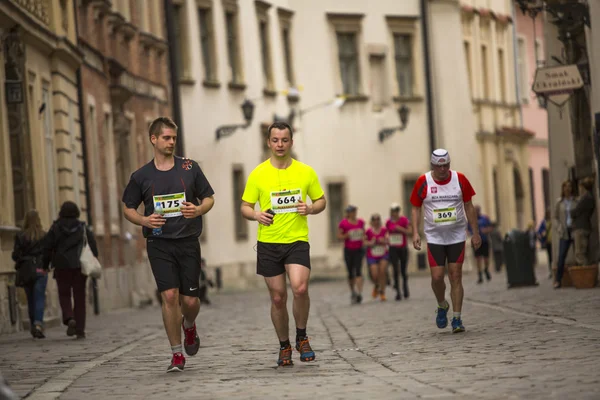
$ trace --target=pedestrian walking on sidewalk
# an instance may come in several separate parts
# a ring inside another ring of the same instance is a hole
[[[30,321],[30,332],[34,338],[45,338],[44,331],[44,314],[46,299],[46,289],[48,278],[48,258],[43,245],[46,232],[43,230],[39,214],[36,210],[31,210],[26,213],[24,220],[23,231],[15,236],[12,258],[16,263],[15,268],[17,271],[17,286],[23,286],[27,297],[29,321]]]
[[[271,318],[279,340],[279,357],[277,363],[281,366],[292,365],[292,349],[289,337],[286,272],[289,279],[293,295],[293,313],[296,325],[296,339],[295,348],[300,354],[300,361],[315,361],[315,354],[310,345],[307,331],[310,303],[308,290],[311,266],[310,257],[310,246],[308,242],[308,215],[316,215],[326,208],[326,201],[316,173],[311,167],[292,158],[293,134],[291,126],[283,122],[275,122],[267,130],[267,145],[271,151],[271,157],[256,167],[249,175],[242,198],[241,213],[248,220],[258,222],[257,265],[257,274],[264,277],[271,299]],[[259,211],[255,211],[255,206],[258,201]],[[307,198],[311,198],[312,204],[307,204]]]
[[[87,276],[83,274],[80,259],[81,252],[86,239],[94,256],[98,258],[98,252],[95,237],[84,221],[79,221],[80,213],[79,207],[73,202],[67,201],[62,204],[59,214],[59,218],[52,225],[46,237],[45,248],[49,255],[57,284],[63,322],[67,327],[67,336],[76,336],[78,340],[85,338],[86,312],[86,288]]]
[[[453,333],[464,332],[461,312],[464,294],[462,279],[462,267],[464,260],[467,220],[473,232],[471,238],[472,247],[476,250],[481,246],[477,213],[472,203],[475,192],[467,178],[462,174],[450,169],[450,156],[446,149],[437,149],[430,155],[431,171],[418,178],[411,195],[413,234],[413,245],[416,250],[421,250],[421,238],[418,230],[421,219],[423,219],[432,280],[432,288],[438,302],[436,324],[441,330],[448,325],[447,313],[449,309],[449,305],[445,298],[446,285],[444,280],[446,262],[448,266],[448,274],[451,286],[451,297],[454,313],[451,325]]]
[[[490,252],[489,239],[489,235],[493,229],[491,222],[488,216],[481,213],[481,207],[477,205],[475,208],[477,215],[477,221],[479,228],[479,232],[481,239],[481,246],[473,251],[476,259],[478,275],[478,284],[483,284],[483,275],[484,273],[487,281],[491,281],[491,275],[489,271],[489,256]],[[472,229],[468,227],[469,232],[472,236],[473,232]]]
[[[154,150],[154,159],[133,173],[122,197],[124,205],[123,211],[127,220],[142,227],[143,234],[147,241],[147,249],[148,257],[161,299],[163,321],[172,352],[172,360],[167,372],[182,372],[185,365],[184,349],[189,357],[197,354],[200,344],[195,321],[200,309],[199,291],[201,268],[201,253],[199,239],[202,229],[202,216],[211,210],[214,204],[214,192],[203,172],[195,161],[174,155],[178,127],[169,117],[159,117],[152,122],[149,129],[149,138]],[[137,209],[142,202],[144,206],[144,215],[138,214]],[[182,328],[184,332],[184,342],[182,348]]]
[[[387,221],[385,226],[388,231],[389,239],[389,261],[393,267],[394,281],[394,287],[396,290],[396,300],[401,301],[403,291],[405,299],[409,297],[408,280],[407,271],[408,257],[407,236],[411,231],[409,219],[406,216],[400,215],[401,208],[398,203],[393,203],[390,207],[390,217]],[[399,275],[402,275],[403,284],[402,291],[400,288]]]
[[[346,209],[346,217],[338,224],[338,238],[344,241],[344,259],[347,267],[348,275],[348,281],[351,293],[351,303],[362,303],[362,298],[363,281],[362,272],[362,268],[364,256],[363,243],[365,235],[365,221],[357,217],[357,206],[349,205]]]
[[[561,288],[565,265],[567,256],[573,240],[572,232],[573,226],[572,210],[576,207],[576,200],[573,194],[573,183],[568,180],[562,183],[561,192],[561,196],[556,203],[554,215],[555,221],[556,232],[559,237],[559,247],[557,265],[557,270],[554,285],[556,289]]]
[[[545,217],[540,224],[537,231],[537,236],[540,243],[541,248],[545,249],[547,253],[549,274],[549,279],[551,279],[553,275],[552,272],[552,226],[551,213],[549,207],[545,213]]]

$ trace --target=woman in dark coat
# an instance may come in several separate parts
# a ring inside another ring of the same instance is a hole
[[[85,338],[86,306],[86,284],[87,276],[83,275],[79,258],[83,247],[85,234],[91,250],[96,258],[98,254],[96,242],[93,234],[86,226],[85,222],[79,220],[80,212],[78,206],[69,200],[62,204],[58,219],[53,223],[46,237],[46,249],[49,254],[54,271],[54,277],[57,283],[59,295],[59,300],[62,312],[63,322],[68,328],[67,335],[72,336],[76,335],[78,339]],[[74,307],[72,301],[74,299]]]
[[[15,267],[21,277],[29,277],[28,282],[18,282],[17,284],[22,284],[27,296],[29,320],[31,333],[34,338],[44,338],[44,314],[46,295],[46,289],[48,277],[48,262],[44,252],[43,243],[45,233],[42,227],[39,215],[36,210],[30,210],[25,216],[24,220],[23,231],[19,233],[15,236],[14,247],[12,254],[12,259],[16,262]],[[24,269],[28,270],[27,274]]]

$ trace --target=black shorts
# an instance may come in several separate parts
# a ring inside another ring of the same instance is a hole
[[[489,247],[489,243],[487,242],[482,242],[481,246],[478,249],[474,250],[475,257],[480,257],[489,258],[489,254],[490,252]]]
[[[446,266],[446,261],[448,264],[453,263],[458,263],[462,264],[464,260],[465,242],[460,242],[449,245],[441,245],[428,243],[428,256],[430,267]]]
[[[262,242],[257,242],[257,274],[266,277],[273,277],[286,273],[285,265],[292,264],[298,264],[306,267],[310,270],[310,246],[308,242],[302,241],[298,241],[290,244],[264,243]]]
[[[200,244],[196,237],[181,239],[165,239],[147,238],[147,252],[153,273],[159,292],[175,288],[179,289],[180,294],[193,297],[197,297],[199,293],[199,287],[201,263]]]
[[[344,257],[347,268],[348,274],[348,278],[351,279],[362,276],[362,266],[364,255],[364,251],[362,248],[358,249],[352,249],[344,248]]]

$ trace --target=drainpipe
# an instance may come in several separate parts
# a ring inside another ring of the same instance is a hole
[[[524,127],[523,111],[521,101],[522,96],[521,93],[521,89],[519,83],[519,72],[517,67],[518,53],[518,39],[516,29],[516,22],[517,24],[516,16],[515,5],[514,1],[511,1],[511,13],[512,23],[513,45],[513,62],[515,81],[515,91],[517,98],[517,102],[519,113],[520,122],[519,124],[520,128]],[[535,19],[533,19],[533,23],[536,23]],[[535,48],[535,42],[534,44],[534,50]],[[522,90],[526,90],[523,87]]]
[[[93,226],[91,199],[89,184],[89,175],[86,133],[85,118],[85,114],[83,101],[82,74],[82,67],[78,66],[76,74],[78,99],[78,106],[82,147],[84,181],[86,197],[87,221],[88,226]],[[96,278],[91,278],[94,314],[97,315],[100,313],[97,281]],[[73,2],[76,47],[79,47],[78,37],[79,39],[78,20],[77,16],[78,12],[76,2]]]
[[[179,68],[177,60],[176,52],[179,47],[175,32],[175,25],[172,0],[164,0],[164,8],[166,20],[167,40],[169,44],[169,60],[170,78],[172,98],[172,104],[173,116],[178,126],[178,131],[176,147],[176,152],[180,157],[184,157],[184,141],[180,91],[179,81],[180,79],[179,72]]]
[[[429,25],[429,19],[428,0],[420,0],[421,18],[421,27],[423,35],[424,62],[425,66],[425,84],[427,108],[429,138],[430,152],[433,152],[436,148],[435,122],[434,111],[432,88],[431,63],[430,50]]]

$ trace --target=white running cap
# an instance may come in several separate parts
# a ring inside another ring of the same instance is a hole
[[[448,151],[440,148],[433,151],[431,157],[431,164],[434,165],[440,166],[441,165],[445,165],[450,163],[450,157]]]

